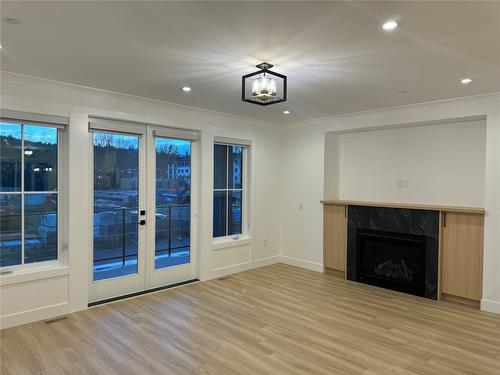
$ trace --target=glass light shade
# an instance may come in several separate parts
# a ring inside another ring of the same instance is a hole
[[[258,98],[262,101],[266,101],[270,96],[276,96],[277,90],[277,86],[276,82],[273,78],[267,77],[265,75],[261,77],[253,80],[252,85],[252,94],[254,98]]]
[[[277,91],[277,87],[276,82],[274,79],[270,79],[270,95],[275,96]]]
[[[254,96],[258,96],[256,95],[260,94],[260,89],[261,85],[260,84],[260,80],[258,79],[254,79],[252,85],[252,95]]]

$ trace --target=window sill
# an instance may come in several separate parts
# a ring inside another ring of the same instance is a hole
[[[27,267],[13,267],[11,273],[0,275],[0,286],[3,286],[44,279],[67,275],[69,274],[69,267],[58,261],[56,262],[51,262],[47,264]]]
[[[240,246],[251,244],[251,238],[249,237],[241,237],[237,238],[230,238],[214,239],[213,244],[212,250],[216,250]]]

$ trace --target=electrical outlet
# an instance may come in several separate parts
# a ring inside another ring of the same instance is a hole
[[[304,203],[299,203],[299,210],[303,210],[304,205],[302,204]]]
[[[264,246],[268,246],[268,240],[266,240],[268,239],[264,240]]]
[[[403,187],[405,188],[409,188],[410,185],[409,180],[404,180]]]
[[[398,179],[400,180],[397,180],[397,187],[399,188],[403,188],[404,181],[402,179]]]

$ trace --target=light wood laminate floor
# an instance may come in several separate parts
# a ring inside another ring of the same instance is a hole
[[[342,280],[331,274],[323,274],[278,264],[234,275],[224,279],[194,284],[97,307],[70,315],[68,319],[49,324],[40,322],[3,330],[1,334],[1,373],[5,375],[16,374],[244,374],[473,374],[500,374],[500,316],[445,302],[435,302]]]

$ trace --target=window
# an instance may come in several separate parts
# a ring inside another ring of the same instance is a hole
[[[59,199],[58,186],[58,131],[56,127],[7,122],[2,120],[0,128],[0,267],[17,265],[54,260],[58,258],[58,203]]]
[[[243,221],[244,183],[244,162],[246,147],[240,145],[216,144],[214,146],[214,185],[213,208],[213,238],[240,235],[243,233]]]

